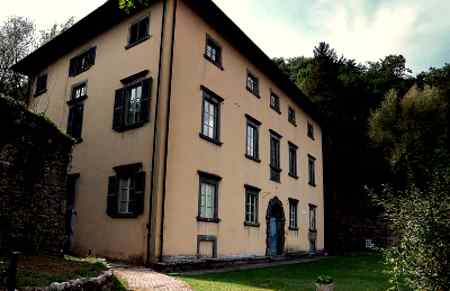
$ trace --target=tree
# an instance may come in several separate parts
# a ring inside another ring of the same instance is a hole
[[[10,70],[10,67],[28,54],[36,46],[35,33],[35,27],[32,21],[23,17],[9,17],[0,27],[0,95],[6,96],[8,95],[23,100],[27,92],[27,82],[25,77]]]
[[[62,33],[71,27],[75,23],[75,19],[74,17],[70,17],[64,22],[60,24],[56,23],[48,29],[40,30],[40,34],[39,41],[40,46],[44,45],[46,43],[51,40],[58,35]]]

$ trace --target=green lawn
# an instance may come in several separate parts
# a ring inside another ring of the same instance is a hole
[[[320,261],[260,269],[200,275],[182,276],[180,278],[192,286],[195,291],[207,291],[211,290],[218,291],[227,290],[225,291],[247,290],[252,291],[261,290],[302,290],[315,290],[313,284],[316,278],[321,274],[333,277],[337,286],[336,291],[359,291],[386,290],[388,286],[387,278],[382,271],[383,265],[381,256],[371,255],[357,255],[353,256],[344,256],[324,258]]]

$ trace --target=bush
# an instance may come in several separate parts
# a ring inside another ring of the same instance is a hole
[[[328,276],[320,275],[322,276],[320,276],[316,279],[316,283],[319,284],[327,285],[333,283],[333,281],[334,281],[332,277]]]
[[[404,287],[415,290],[432,291],[438,291],[449,290],[450,282],[450,185],[449,170],[434,174],[432,182],[420,189],[414,185],[403,191],[396,191],[386,186],[380,195],[376,195],[376,201],[385,208],[387,218],[390,223],[397,238],[395,245],[385,251],[386,266],[391,278],[392,290],[400,290]]]

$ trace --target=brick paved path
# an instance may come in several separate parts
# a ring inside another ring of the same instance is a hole
[[[174,278],[160,273],[155,272],[149,269],[141,268],[137,267],[129,268],[124,268],[118,267],[113,269],[114,274],[118,276],[127,280],[128,284],[129,290],[138,291],[192,291],[192,289],[189,285]]]

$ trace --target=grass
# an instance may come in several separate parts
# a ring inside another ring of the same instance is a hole
[[[342,256],[325,258],[319,261],[259,269],[207,274],[201,275],[181,276],[180,279],[191,285],[195,291],[206,291],[210,290],[219,291],[266,291],[270,290],[277,291],[299,290],[304,291],[315,291],[314,282],[319,275],[327,275],[332,277],[336,283],[336,291],[365,291],[386,290],[388,286],[388,280],[382,270],[383,266],[382,257],[375,255],[355,255],[353,256]]]
[[[44,287],[54,282],[64,282],[83,277],[94,277],[98,275],[107,268],[104,261],[96,258],[77,258],[69,256],[60,257],[40,256],[21,256],[19,258],[17,276],[17,283],[18,287]]]

